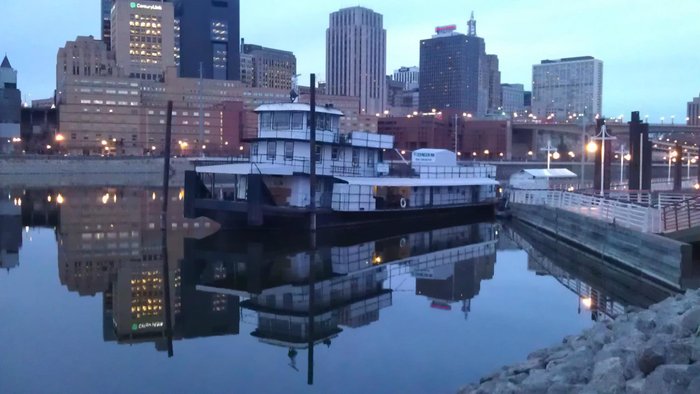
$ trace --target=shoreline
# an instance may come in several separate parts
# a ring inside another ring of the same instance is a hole
[[[459,394],[496,393],[658,393],[678,392],[700,393],[700,290],[690,290],[685,293],[670,297],[646,309],[632,308],[612,321],[600,322],[580,334],[566,337],[561,344],[532,352],[522,363],[503,367],[498,371],[460,389]]]

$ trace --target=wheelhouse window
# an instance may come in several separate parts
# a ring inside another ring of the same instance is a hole
[[[374,155],[375,157],[374,152],[367,152],[367,163],[369,166],[373,166],[375,160]]]
[[[304,114],[301,112],[293,112],[291,116],[291,126],[293,130],[302,130],[303,128],[303,120]]]
[[[275,112],[274,115],[273,125],[275,130],[288,130],[290,127],[290,112]]]
[[[338,147],[332,147],[331,155],[332,160],[335,161],[339,160],[340,152]]]
[[[253,143],[251,146],[251,155],[253,156],[257,156],[258,154],[258,145],[257,143]]]
[[[315,145],[315,158],[317,162],[322,162],[322,146],[320,145]]]
[[[272,115],[274,115],[270,112],[263,112],[261,115],[261,129],[264,130],[271,130],[272,128]]]
[[[294,156],[294,142],[290,141],[286,141],[288,142],[285,142],[285,149],[284,154],[285,160],[292,160]]]
[[[274,141],[268,141],[267,146],[267,159],[270,160],[274,160],[276,155],[276,142]]]

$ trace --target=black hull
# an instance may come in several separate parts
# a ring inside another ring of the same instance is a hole
[[[374,211],[346,212],[340,212],[323,209],[318,210],[316,216],[317,229],[326,229],[374,226],[408,226],[412,228],[418,226],[425,225],[469,223],[492,220],[495,216],[495,202],[467,205],[439,207],[428,207],[420,209],[398,209]],[[237,203],[224,201],[200,200],[194,202],[194,208],[188,217],[206,217],[217,222],[226,230],[263,230],[308,229],[310,221],[310,212],[304,209],[284,208],[269,206],[260,206],[262,213],[262,225],[249,225],[248,203]]]

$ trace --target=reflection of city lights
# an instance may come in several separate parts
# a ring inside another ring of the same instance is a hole
[[[117,201],[117,196],[115,193],[113,196],[113,202],[116,203]]]
[[[65,201],[64,197],[59,193],[56,198],[56,202],[59,204],[63,204]]]
[[[585,308],[586,307],[587,309],[591,309],[591,308],[593,304],[592,298],[588,297],[583,297],[582,299],[581,297],[581,302]]]

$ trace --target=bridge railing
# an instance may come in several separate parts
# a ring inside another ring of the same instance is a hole
[[[695,196],[695,197],[683,200],[663,207],[662,210],[662,231],[668,233],[684,230],[700,226],[700,196]]]
[[[545,190],[514,190],[510,192],[509,202],[517,204],[540,205],[563,209],[574,212],[600,220],[645,233],[661,233],[661,219],[660,210],[654,207],[645,206],[634,203],[610,199],[600,196],[561,191]]]

